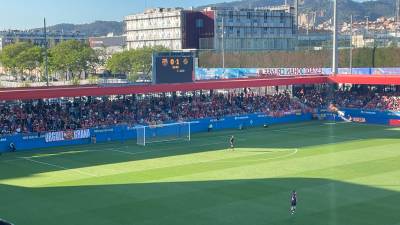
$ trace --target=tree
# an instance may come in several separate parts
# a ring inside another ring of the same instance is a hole
[[[65,74],[65,78],[68,79],[68,72],[72,70],[73,68],[72,64],[74,64],[75,63],[73,58],[74,58],[73,54],[70,52],[72,43],[70,41],[66,41],[59,44],[50,49],[49,54],[49,58],[50,70],[54,72],[60,72]]]
[[[28,75],[30,76],[32,75],[32,71],[40,67],[40,66],[43,61],[43,57],[42,50],[40,47],[36,46],[30,46],[30,47],[21,52],[16,58],[17,66],[18,67],[22,74],[24,74],[24,71],[29,71]]]
[[[152,67],[152,56],[153,52],[157,52],[162,47],[156,47],[152,48],[148,47],[144,47],[146,48],[143,48],[132,51],[131,58],[133,68],[133,72],[138,73],[140,73],[146,76],[149,74],[150,70]]]
[[[106,63],[106,68],[115,74],[125,74],[132,79],[138,77],[138,74],[143,74],[144,78],[149,79],[149,73],[151,72],[152,64],[152,56],[154,52],[167,51],[169,50],[165,47],[159,46],[153,47],[146,47],[134,50],[132,50],[114,54]]]
[[[90,72],[94,73],[95,71],[96,66],[100,61],[99,62],[99,57],[95,50],[85,45],[80,55],[81,59],[81,66],[85,74],[85,80],[88,76],[89,71]]]
[[[109,59],[108,60],[106,64],[106,68],[112,72],[114,74],[128,74],[132,72],[132,63],[130,55],[131,55],[131,51],[124,51],[126,52],[117,53],[113,54],[111,58]]]
[[[155,46],[155,47],[144,49],[144,57],[142,57],[142,61],[141,62],[143,65],[143,75],[144,73],[147,77],[151,71],[152,67],[152,56],[154,53],[161,52],[167,52],[171,50],[167,48],[162,46]]]
[[[96,65],[93,66],[104,68],[106,65],[108,58],[109,60],[109,55],[107,53],[107,49],[105,47],[101,47],[103,48],[94,49],[97,60]]]
[[[16,76],[17,72],[22,72],[23,68],[20,63],[21,63],[18,59],[18,57],[21,53],[26,51],[31,48],[32,48],[32,44],[25,42],[16,42],[18,43],[8,45],[4,47],[0,54],[0,60],[5,69],[11,74]]]
[[[51,49],[50,50],[50,55],[49,59],[50,65],[51,70],[55,72],[60,72],[65,74],[66,79],[72,78],[83,73],[87,74],[90,68],[93,68],[93,64],[97,63],[97,58],[94,50],[90,48],[87,44],[74,40],[70,40],[62,42]]]
[[[144,75],[151,67],[152,57],[153,49],[148,47],[144,47],[146,48],[138,49],[132,52],[132,54],[131,58],[133,66],[133,70],[138,73],[139,72],[143,73]]]

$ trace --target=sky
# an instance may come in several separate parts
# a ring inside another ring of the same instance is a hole
[[[233,0],[0,0],[0,30],[13,29],[25,29],[43,27],[43,18],[46,17],[48,24],[51,25],[62,23],[69,23],[80,24],[93,22],[97,20],[118,21],[122,21],[124,16],[134,13],[142,12],[145,8],[160,7],[182,7],[187,8],[193,6],[198,6],[213,3],[228,2]]]
[[[159,7],[182,7],[187,8],[193,6],[198,6],[212,3],[227,2],[231,0],[0,0],[0,30],[11,29],[25,29],[43,27],[43,18],[46,17],[48,24],[51,25],[62,23],[72,23],[77,24],[93,22],[97,20],[118,21],[122,21],[124,16],[134,13],[141,12],[146,8]]]

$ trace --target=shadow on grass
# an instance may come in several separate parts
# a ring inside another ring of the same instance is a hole
[[[279,225],[296,224],[319,225],[374,225],[378,224],[393,225],[399,223],[398,205],[400,198],[400,192],[373,187],[323,179],[301,178],[279,179],[232,180],[218,181],[134,184],[65,187],[33,188],[34,189],[0,185],[0,194],[2,202],[0,206],[0,216],[18,225],[28,225],[37,224],[44,225],[85,224],[108,225],[142,224],[151,225],[211,225],[215,224],[222,225],[259,225],[270,224]],[[297,190],[299,199],[298,212],[293,216],[289,214],[289,201],[290,193],[293,189]]]
[[[232,130],[208,133],[194,134],[191,142],[173,142],[152,144],[146,147],[137,146],[134,141],[123,142],[116,142],[93,145],[62,147],[58,148],[6,154],[0,157],[0,180],[12,178],[26,177],[42,173],[70,169],[75,169],[94,166],[149,159],[183,155],[201,152],[224,150],[229,148],[228,140],[231,135],[235,135],[237,141],[236,146],[248,152],[270,152],[279,149],[295,149],[332,144],[346,143],[363,139],[397,139],[400,133],[400,131],[385,126],[367,125],[362,125],[351,123],[340,123],[336,124],[317,122],[311,122],[307,123],[303,123],[280,125],[275,125],[268,128],[256,128],[239,131],[237,130]],[[34,160],[39,162],[33,162],[28,160]]]

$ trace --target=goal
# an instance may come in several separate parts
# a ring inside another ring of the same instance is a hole
[[[176,123],[156,125],[144,126],[137,127],[137,144],[142,146],[146,146],[147,144],[159,142],[165,142],[179,140],[184,140],[191,141],[191,123],[187,122],[183,122],[181,123]]]

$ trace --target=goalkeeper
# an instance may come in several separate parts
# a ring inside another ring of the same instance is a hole
[[[232,135],[229,141],[230,143],[230,147],[234,152],[235,148],[235,137]]]

